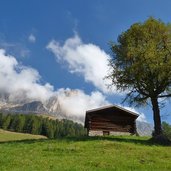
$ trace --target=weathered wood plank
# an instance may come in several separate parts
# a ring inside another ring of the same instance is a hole
[[[131,114],[128,112],[119,108],[111,107],[112,108],[108,108],[101,110],[93,110],[92,112],[88,112],[86,116],[85,127],[89,130],[94,130],[107,131],[111,131],[126,132],[135,133],[136,131],[135,119],[139,116]]]

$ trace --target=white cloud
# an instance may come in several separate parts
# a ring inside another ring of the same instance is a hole
[[[65,113],[69,116],[69,115],[74,117],[81,118],[82,121],[84,119],[86,110],[87,110],[95,108],[109,104],[109,103],[105,98],[105,96],[101,93],[97,91],[93,92],[89,95],[85,94],[82,90],[75,89],[77,90],[65,89],[59,89],[57,93],[60,105]]]
[[[35,69],[21,65],[18,62],[15,57],[8,55],[5,54],[5,50],[0,49],[0,92],[9,94],[9,99],[10,101],[14,101],[18,100],[23,101],[26,99],[32,99],[36,100],[41,99],[42,101],[45,100],[53,94],[53,86],[51,86],[48,82],[44,85],[40,84],[40,78],[41,78],[39,74]]]
[[[60,43],[54,40],[50,41],[48,45],[47,44],[47,49],[54,53],[58,62],[65,62],[67,65],[71,73],[75,73],[79,74],[83,76],[86,82],[90,82],[91,83],[97,88],[103,92],[105,93],[109,92],[109,90],[106,85],[108,85],[111,83],[110,80],[104,80],[104,78],[108,73],[109,69],[108,65],[108,61],[110,57],[107,53],[101,49],[100,48],[100,47],[90,43],[88,44],[83,43],[80,37],[76,34],[75,35],[75,36],[66,40],[64,44],[65,45],[60,45]],[[112,90],[115,92],[116,94],[116,90]]]
[[[138,116],[137,120],[143,122],[147,122],[147,121],[146,117],[144,113],[139,113],[139,118]]]
[[[74,90],[68,89],[70,88],[64,89],[59,89],[55,91],[54,90],[53,86],[48,83],[44,84],[40,82],[41,77],[37,70],[33,69],[34,68],[24,66],[18,63],[18,62],[14,56],[7,55],[4,50],[0,49],[0,97],[3,97],[3,95],[9,95],[9,102],[14,103],[23,103],[35,100],[39,100],[46,104],[48,99],[54,96],[58,98],[58,102],[61,106],[62,111],[71,119],[75,119],[83,121],[85,115],[85,111],[89,109],[94,108],[108,104],[103,94],[97,91],[93,92],[89,95],[83,91],[78,89]]]
[[[30,34],[28,38],[29,42],[31,43],[35,43],[36,42],[36,38],[35,35],[31,34]]]

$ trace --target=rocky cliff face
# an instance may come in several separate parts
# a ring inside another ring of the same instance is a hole
[[[12,111],[20,113],[24,112],[25,113],[46,113],[48,111],[45,106],[44,106],[42,102],[38,101],[35,101],[21,105],[15,106],[17,107],[13,107],[9,110]]]
[[[10,113],[21,113],[26,114],[30,113],[37,114],[47,114],[52,115],[59,119],[65,118],[66,119],[67,119],[67,115],[64,110],[62,110],[57,96],[53,96],[55,97],[52,97],[46,101],[44,102],[39,101],[35,101],[25,102],[24,100],[24,103],[18,102],[19,103],[14,102],[10,102],[7,97],[5,100],[4,98],[0,98],[0,110],[1,112]],[[69,119],[71,119],[70,117]]]
[[[137,131],[140,136],[151,136],[154,129],[153,125],[146,122],[142,122],[138,121],[136,123]]]

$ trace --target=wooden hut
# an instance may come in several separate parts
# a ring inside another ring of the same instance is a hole
[[[136,120],[139,115],[138,114],[121,107],[116,105],[109,105],[111,106],[107,106],[91,110],[86,111],[85,124],[85,128],[87,128],[87,133],[89,136],[102,135],[111,135],[132,134],[136,134]]]

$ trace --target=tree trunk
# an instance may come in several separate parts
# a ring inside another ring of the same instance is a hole
[[[157,136],[162,134],[161,122],[160,111],[158,103],[158,99],[156,98],[151,98],[153,112],[154,126],[154,136]]]

